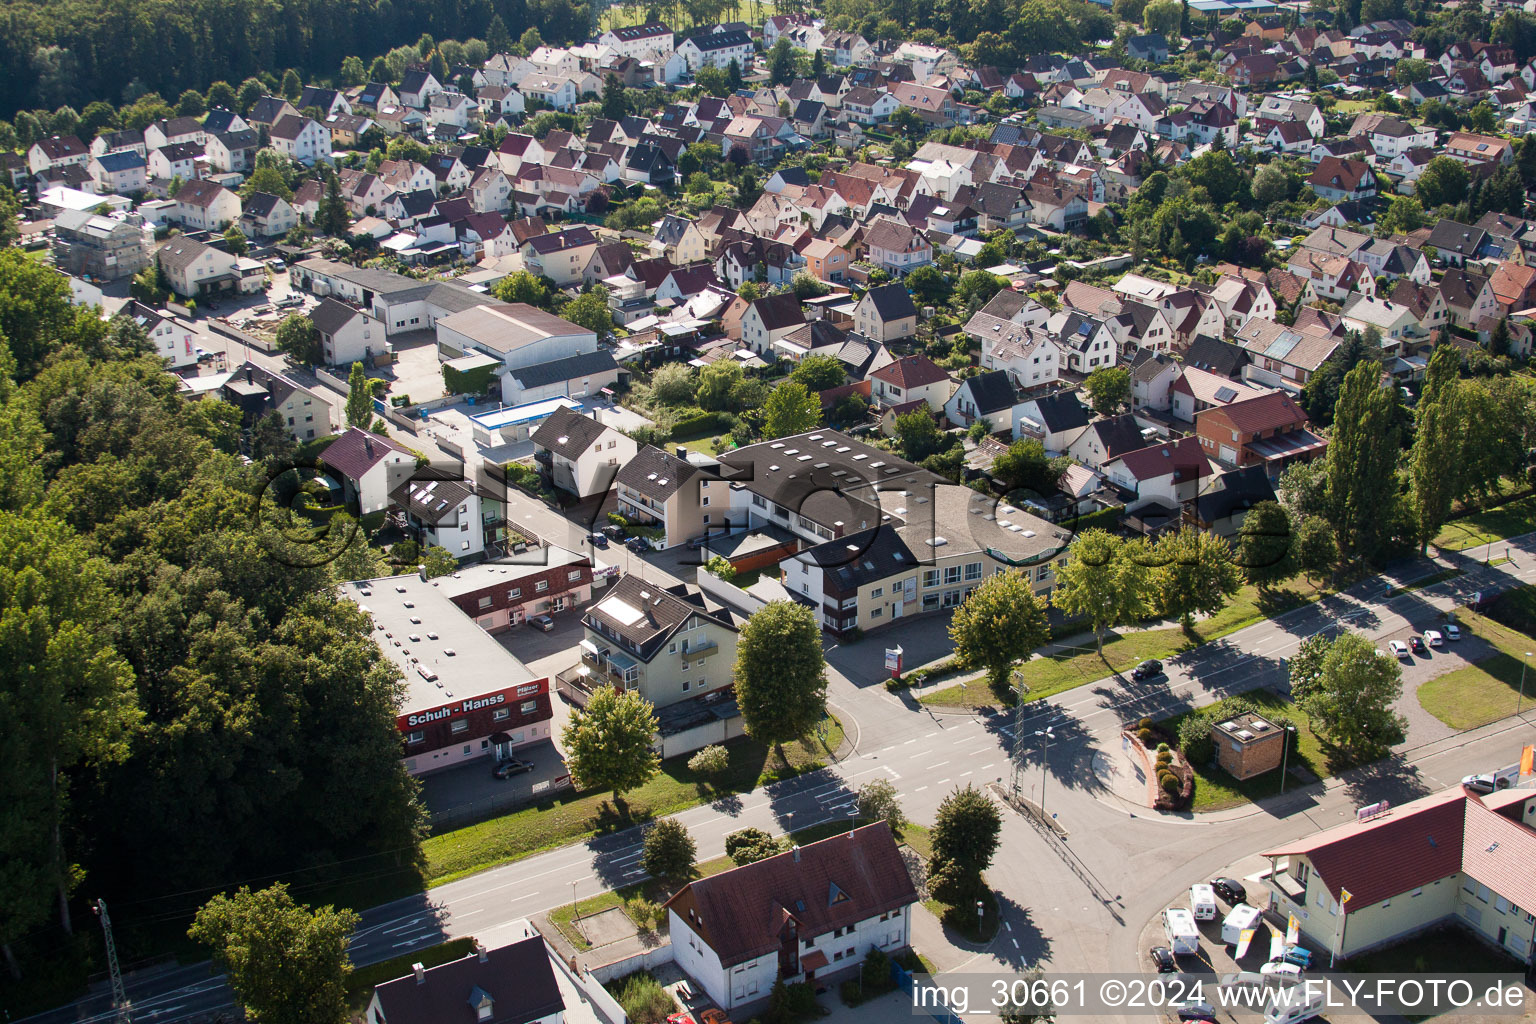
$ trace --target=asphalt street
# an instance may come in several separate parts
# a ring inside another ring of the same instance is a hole
[[[878,686],[878,638],[831,652],[830,696],[857,749],[828,769],[678,814],[694,836],[700,860],[722,855],[725,834],[750,825],[781,832],[850,816],[856,788],[874,777],[893,781],[909,819],[930,824],[941,798],[958,786],[1010,781],[1014,731],[1025,732],[1019,751],[1021,792],[1041,797],[1070,835],[1063,841],[1013,811],[1005,812],[1002,845],[988,878],[1001,897],[1003,928],[989,948],[963,969],[1012,971],[1036,964],[1053,971],[1136,970],[1141,966],[1137,938],[1146,922],[1196,882],[1249,852],[1347,820],[1358,806],[1385,798],[1395,803],[1454,784],[1461,776],[1511,762],[1522,744],[1536,740],[1536,710],[1468,733],[1421,738],[1410,723],[1409,741],[1383,762],[1333,780],[1296,789],[1280,800],[1213,815],[1164,816],[1122,801],[1093,773],[1094,756],[1119,746],[1121,725],[1265,685],[1283,688],[1284,660],[1305,637],[1324,630],[1353,629],[1379,642],[1440,621],[1445,611],[1473,595],[1536,579],[1536,536],[1510,543],[1514,561],[1489,568],[1476,563],[1482,551],[1464,553],[1465,573],[1451,580],[1391,597],[1387,594],[1434,567],[1412,562],[1391,578],[1375,577],[1350,591],[1252,626],[1167,661],[1168,677],[1149,684],[1111,676],[1030,706],[1021,724],[1008,715],[939,714]],[[351,949],[355,963],[374,963],[466,933],[494,943],[496,930],[514,921],[641,878],[638,828],[504,865],[365,912]],[[204,1020],[216,993],[206,976],[188,984],[178,976],[159,988],[151,1021]],[[104,1001],[99,999],[32,1019],[40,1023],[103,1019]],[[1408,666],[1408,688],[1452,661]],[[931,623],[923,619],[901,633],[904,644],[920,638]],[[1046,762],[1034,732],[1048,724],[1053,734]]]

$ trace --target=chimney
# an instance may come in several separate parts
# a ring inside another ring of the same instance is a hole
[[[797,844],[792,847],[792,854],[794,862],[798,863],[800,860],[800,846]]]
[[[428,579],[427,571],[424,564],[420,564],[418,567],[418,575],[421,581],[426,582]]]
[[[476,939],[473,944],[474,951],[476,952],[479,962],[484,963],[488,961],[488,951],[485,945]]]
[[[676,457],[686,462],[688,458],[688,449],[683,446],[678,446],[675,450]]]
[[[371,438],[371,436],[365,435],[364,441],[366,454],[370,461],[373,457],[373,444]]]
[[[253,368],[247,367],[246,377],[248,385],[252,384],[254,383],[253,376]]]
[[[417,962],[412,965],[412,970],[418,985],[423,985],[425,982],[425,968],[423,963]]]

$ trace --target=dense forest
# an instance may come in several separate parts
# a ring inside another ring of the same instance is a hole
[[[335,892],[341,877],[369,886],[415,867],[421,823],[415,784],[401,769],[394,711],[399,682],[371,639],[365,614],[334,596],[336,580],[377,566],[377,552],[358,544],[337,563],[304,568],[257,506],[271,467],[241,459],[239,415],[224,402],[185,400],[134,322],[70,306],[62,277],[12,249],[0,253],[0,662],[0,718],[4,723],[0,811],[0,1005],[15,1007],[49,986],[56,997],[84,972],[95,933],[76,920],[89,899],[109,899],[124,960],[142,956],[217,889],[280,875],[293,880],[295,893]]]
[[[95,100],[127,105],[149,91],[173,98],[190,88],[202,91],[215,81],[239,82],[253,75],[278,75],[291,66],[307,79],[332,79],[346,56],[371,58],[427,33],[441,39],[500,36],[503,28],[514,40],[532,26],[553,42],[587,36],[592,10],[584,0],[240,0],[8,0],[0,10],[0,115],[8,118],[21,109],[55,110],[63,104],[79,109]],[[493,31],[494,17],[503,23]]]

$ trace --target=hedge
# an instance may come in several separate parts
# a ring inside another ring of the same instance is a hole
[[[737,419],[733,414],[726,412],[704,412],[675,421],[671,427],[672,438],[683,438],[707,434],[728,432],[736,425]]]

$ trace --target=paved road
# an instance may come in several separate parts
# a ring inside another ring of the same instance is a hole
[[[1109,677],[1034,705],[1022,723],[1021,790],[1044,785],[1047,805],[1071,834],[1064,842],[1048,836],[1019,814],[1006,813],[1000,855],[988,875],[1002,897],[1004,929],[966,970],[1011,969],[1038,963],[1059,971],[1138,969],[1137,937],[1146,921],[1196,881],[1254,850],[1346,820],[1362,804],[1385,798],[1397,802],[1453,784],[1465,774],[1508,762],[1521,745],[1536,739],[1536,710],[1473,732],[1424,740],[1414,735],[1390,759],[1341,779],[1301,788],[1279,802],[1211,816],[1160,816],[1121,801],[1093,772],[1094,756],[1118,747],[1121,724],[1283,680],[1283,660],[1306,635],[1347,626],[1378,640],[1430,624],[1458,600],[1536,578],[1536,536],[1512,543],[1515,561],[1487,569],[1466,558],[1467,572],[1454,580],[1388,599],[1387,591],[1433,567],[1409,562],[1391,579],[1377,577],[1344,594],[1252,626],[1169,661],[1169,679],[1150,686]],[[882,689],[871,669],[879,647],[869,642],[835,650],[830,695],[858,743],[854,755],[828,769],[677,815],[695,837],[700,859],[721,855],[726,833],[750,825],[781,831],[848,817],[856,787],[873,778],[890,779],[910,819],[930,823],[941,798],[957,786],[1009,780],[1015,723],[1010,716],[940,715]],[[497,930],[517,920],[638,879],[639,835],[632,829],[495,868],[365,912],[352,948],[357,963],[377,962],[464,933],[494,942]],[[212,995],[205,980],[164,994],[164,1005],[181,1007],[151,1019],[168,1022],[199,1019]],[[1045,765],[1033,731],[1049,723],[1054,734]],[[50,1023],[90,1018],[75,1008],[34,1019]],[[1409,668],[1409,686],[1437,671],[1433,660]],[[920,619],[901,640],[925,642]]]

